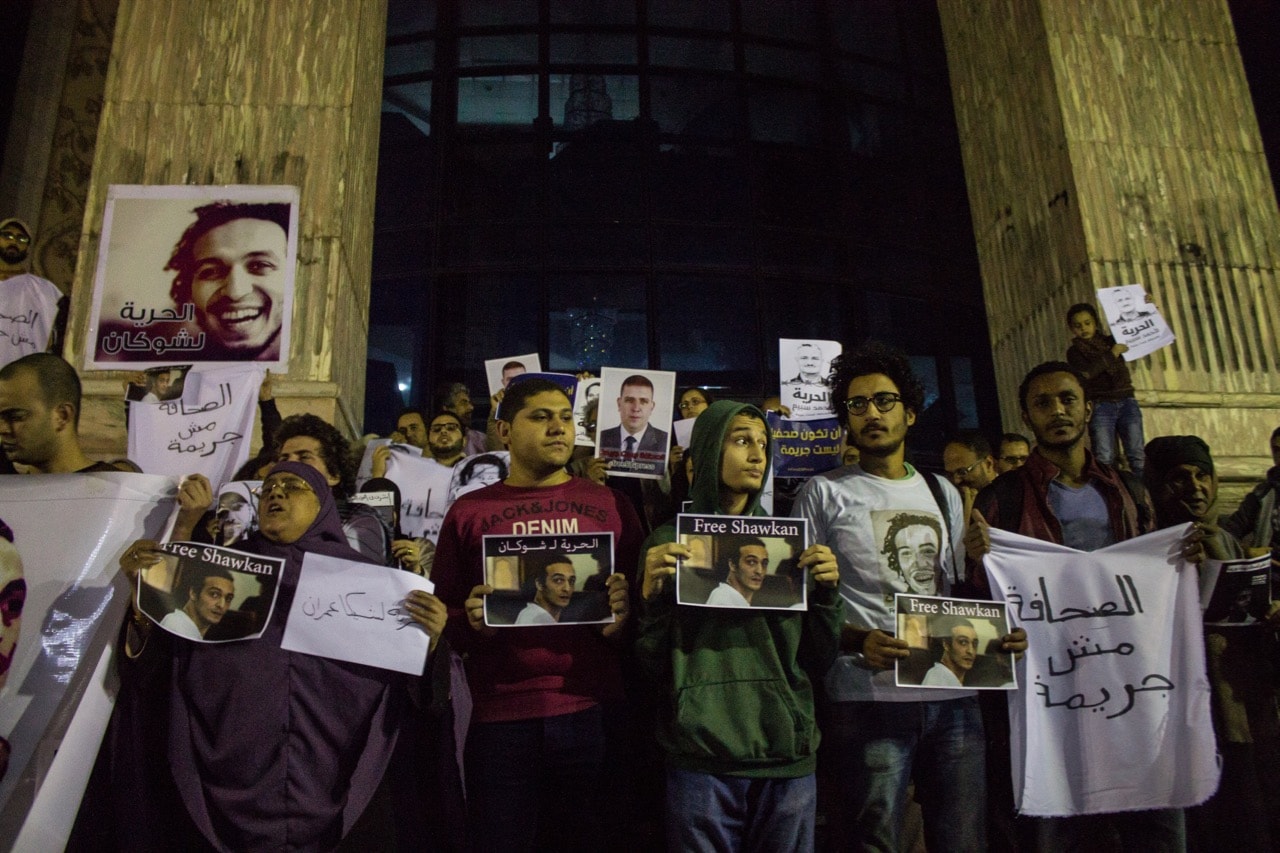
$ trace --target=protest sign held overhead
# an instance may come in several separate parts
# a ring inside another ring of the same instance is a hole
[[[206,475],[216,488],[228,481],[247,460],[259,389],[263,379],[262,368],[245,365],[188,372],[181,398],[152,405],[131,403],[128,437],[128,456],[148,472],[168,475],[177,478],[196,473]]]
[[[1113,337],[1129,348],[1122,356],[1127,361],[1133,361],[1172,344],[1175,340],[1175,336],[1156,306],[1150,303],[1142,285],[1135,284],[1116,287],[1098,289],[1097,295]]]
[[[126,364],[138,368],[163,366],[177,362],[203,364],[247,361],[282,370],[287,367],[298,235],[298,187],[285,186],[145,186],[113,185],[108,188],[88,333],[85,365],[90,369],[117,369]]]
[[[504,390],[514,377],[528,372],[537,373],[541,372],[540,356],[535,352],[519,355],[488,359],[484,362],[490,397],[496,395],[499,391]]]
[[[842,353],[842,345],[837,341],[788,339],[782,337],[779,341],[779,363],[782,380],[780,386],[780,404],[790,410],[790,419],[800,421],[830,418],[834,416],[830,401],[830,390],[825,383],[829,373],[831,360]]]

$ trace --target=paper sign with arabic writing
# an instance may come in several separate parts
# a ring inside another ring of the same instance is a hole
[[[281,647],[287,650],[417,675],[422,675],[431,638],[404,608],[404,600],[411,590],[434,591],[432,582],[413,573],[309,552],[304,558],[297,589],[290,608]]]

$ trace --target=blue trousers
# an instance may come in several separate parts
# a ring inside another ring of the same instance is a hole
[[[985,851],[985,745],[980,709],[975,697],[922,702],[833,702],[822,748],[828,750],[841,787],[831,799],[833,840],[843,850],[897,852],[910,781],[915,781],[915,797],[922,808],[926,846],[930,852]]]
[[[1095,401],[1093,414],[1089,427],[1093,452],[1099,461],[1112,466],[1116,457],[1117,437],[1121,443],[1131,471],[1136,476],[1141,477],[1145,462],[1145,444],[1142,415],[1136,399],[1129,397],[1119,401]]]
[[[667,849],[673,851],[704,851],[708,853],[783,853],[787,851],[809,853],[813,852],[816,805],[816,783],[814,774],[796,778],[760,779],[723,776],[669,768],[667,772]]]

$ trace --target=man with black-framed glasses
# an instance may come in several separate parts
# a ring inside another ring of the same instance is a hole
[[[893,636],[895,593],[946,595],[964,578],[963,505],[957,489],[942,478],[920,473],[906,461],[906,436],[924,406],[924,389],[903,353],[876,341],[845,350],[833,363],[830,386],[833,408],[845,417],[848,441],[859,450],[860,461],[812,478],[798,495],[794,512],[810,520],[815,544],[826,544],[836,553],[847,620],[841,639],[842,653],[824,681],[832,703],[822,745],[834,774],[827,806],[834,849],[898,850],[910,780],[923,810],[926,846],[931,850],[985,850],[985,741],[976,693],[962,689],[896,687],[894,665],[909,654],[906,641]],[[915,529],[944,532],[933,548],[913,554],[910,585],[900,566],[900,532],[910,518]],[[1008,652],[1026,648],[1022,629],[1002,639]],[[933,558],[932,579],[919,558],[927,552]]]

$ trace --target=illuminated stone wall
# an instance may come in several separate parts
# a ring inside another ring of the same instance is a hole
[[[258,0],[120,0],[72,290],[72,310],[65,356],[74,364],[81,365],[106,192],[110,184],[291,184],[301,186],[300,240],[288,375],[277,383],[277,399],[284,414],[310,410],[352,434],[359,429],[363,405],[374,203],[386,12],[386,0],[321,0],[265,3]],[[125,436],[120,424],[123,374],[87,374],[83,431],[88,450],[96,454],[123,453]]]
[[[1173,346],[1130,364],[1148,435],[1197,433],[1209,442],[1234,496],[1266,470],[1268,433],[1280,422],[1280,294],[1276,289],[1280,216],[1229,12],[1225,3],[1035,0],[980,3],[939,0],[1005,425],[1018,427],[1017,383],[1032,364],[1064,356],[1068,338],[1062,315],[1071,303],[1094,300],[1095,288],[1143,283],[1179,338]]]

